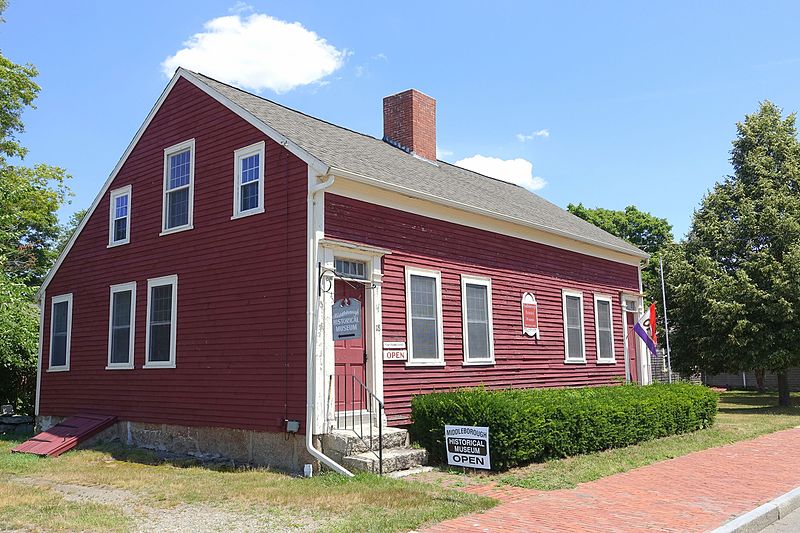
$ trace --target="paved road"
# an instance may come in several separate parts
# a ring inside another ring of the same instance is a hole
[[[496,497],[504,503],[484,513],[469,515],[434,525],[428,532],[631,532],[636,531],[687,532],[709,531],[795,488],[800,486],[800,427],[725,446],[694,453],[583,484],[572,490],[543,491],[487,485],[463,489],[472,492]],[[786,531],[799,532],[800,528],[791,525]]]
[[[800,509],[794,511],[782,519],[762,530],[762,533],[797,533],[800,529]]]

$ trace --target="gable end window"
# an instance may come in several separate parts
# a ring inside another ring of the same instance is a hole
[[[177,288],[178,280],[176,275],[148,280],[147,322],[146,335],[146,358],[144,368],[174,368],[176,357],[177,296]]]
[[[440,272],[407,267],[405,272],[406,278],[406,307],[408,350],[408,366],[423,365],[444,366],[442,315],[441,276]]]
[[[263,141],[247,147],[239,149],[234,152],[234,201],[233,218],[237,218],[264,212],[264,167],[265,145]]]
[[[115,190],[110,193],[110,208],[109,247],[130,243],[131,185]]]
[[[461,285],[462,299],[463,345],[465,364],[494,364],[493,328],[492,313],[491,279],[462,275]]]
[[[615,359],[614,346],[613,325],[612,298],[608,296],[595,295],[594,299],[595,309],[596,342],[597,346],[597,362],[613,363]]]
[[[70,366],[70,354],[72,319],[72,309],[73,295],[71,293],[63,295],[52,297],[51,309],[50,336],[50,351],[48,371],[68,371]]]
[[[108,360],[107,369],[133,369],[133,353],[135,322],[136,292],[136,282],[110,286],[109,335]]]
[[[578,291],[562,290],[565,352],[565,363],[585,363],[585,344],[583,306],[583,293]]]
[[[164,188],[162,222],[162,235],[177,231],[191,229],[193,225],[194,170],[195,164],[195,140],[192,139],[165,149],[164,164]]]

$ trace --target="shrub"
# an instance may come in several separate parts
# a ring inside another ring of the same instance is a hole
[[[492,469],[501,470],[524,464],[626,446],[651,439],[698,430],[711,426],[717,411],[718,395],[708,387],[683,383],[644,386],[630,385],[566,389],[512,389],[493,391],[477,388],[415,396],[412,400],[412,416],[411,437],[428,450],[432,462],[445,462],[444,424],[489,427]]]

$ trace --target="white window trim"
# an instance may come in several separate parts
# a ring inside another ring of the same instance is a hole
[[[565,357],[564,362],[568,364],[586,364],[586,335],[584,311],[584,299],[582,291],[566,289],[562,289],[562,311],[564,334],[564,343]],[[566,301],[568,296],[577,297],[580,299],[580,310],[582,342],[582,358],[570,358],[569,355],[567,317]]]
[[[72,319],[73,305],[73,294],[69,293],[53,297],[51,302],[50,325],[50,339],[48,363],[48,367],[47,372],[70,371],[70,358]],[[55,305],[64,302],[68,302],[67,325],[67,333],[65,355],[65,364],[58,366],[52,366],[53,346],[53,318]]]
[[[128,185],[110,192],[109,227],[109,237],[108,248],[128,244],[130,241],[131,219],[132,211],[132,186]],[[114,241],[115,227],[115,199],[122,196],[128,196],[128,210],[126,220],[126,238],[118,241]]]
[[[178,275],[171,275],[157,278],[148,279],[147,290],[147,305],[145,351],[145,363],[143,368],[176,368],[176,344],[177,322],[177,305]],[[170,346],[170,357],[169,361],[162,361],[150,362],[150,341],[151,305],[152,287],[167,285],[169,284],[173,286],[172,292],[171,313]]]
[[[462,321],[462,341],[464,356],[463,365],[490,365],[495,364],[493,327],[493,314],[491,278],[462,274],[461,279]],[[487,290],[489,353],[489,357],[481,359],[470,358],[469,353],[467,305],[466,288],[468,284],[484,286]]]
[[[264,192],[265,188],[264,177],[265,155],[265,142],[261,141],[252,145],[238,149],[234,151],[234,175],[233,214],[231,220],[265,212],[264,201]],[[258,198],[258,207],[243,211],[240,210],[241,188],[241,160],[252,155],[259,155]]]
[[[195,178],[195,139],[193,138],[164,149],[163,193],[162,196],[162,229],[160,236],[187,230],[193,229],[193,210]],[[167,229],[166,225],[167,221],[167,209],[168,207],[167,198],[169,178],[169,159],[171,155],[187,150],[190,150],[189,200],[188,207],[188,219],[187,224]]]
[[[595,340],[597,356],[597,364],[616,364],[615,344],[613,312],[614,311],[613,300],[611,296],[599,294],[595,294],[594,297]],[[598,309],[597,301],[603,301],[608,302],[609,306],[610,320],[611,344],[611,357],[609,358],[600,356],[599,330]]]
[[[130,282],[128,283],[118,284],[110,286],[109,311],[109,327],[108,356],[106,370],[130,369],[134,369],[134,350],[135,328],[136,294],[137,282]],[[118,292],[124,292],[131,291],[131,316],[129,338],[129,362],[125,363],[111,363],[111,354],[113,338],[113,310],[114,294]]]
[[[441,271],[423,269],[406,266],[405,271],[406,326],[406,330],[408,357],[405,367],[440,367],[445,366],[443,337],[442,298]],[[438,352],[439,358],[435,360],[429,359],[419,360],[415,360],[413,356],[411,298],[410,292],[412,275],[424,276],[435,279],[436,286],[437,308],[437,334]]]

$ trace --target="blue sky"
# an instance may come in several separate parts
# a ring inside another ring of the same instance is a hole
[[[630,204],[668,219],[681,237],[705,191],[730,170],[728,159],[736,122],[767,98],[789,111],[800,109],[800,40],[796,22],[800,17],[800,4],[793,2],[701,2],[673,3],[523,2],[455,2],[247,2],[79,2],[12,0],[0,30],[0,48],[11,60],[36,64],[42,89],[36,110],[26,113],[24,143],[30,147],[29,163],[41,161],[63,166],[73,175],[74,200],[61,215],[89,205],[168,80],[162,64],[169,58],[206,73],[237,71],[237,82],[259,90],[261,95],[335,123],[376,136],[382,136],[381,97],[414,86],[437,99],[440,158],[453,162],[484,156],[493,172],[508,173],[510,180],[538,188],[537,193],[563,207],[569,202],[618,209]],[[241,69],[235,57],[248,58]],[[206,34],[186,45],[196,33]]]

